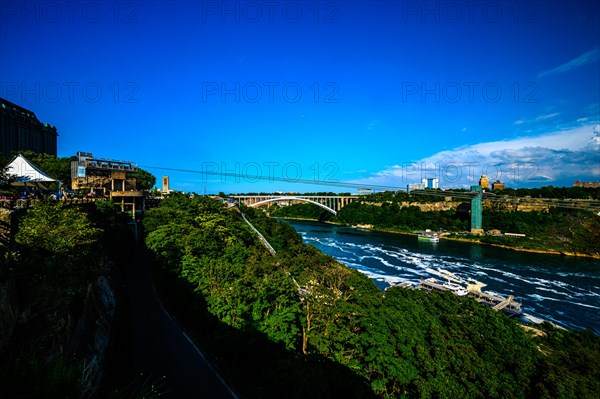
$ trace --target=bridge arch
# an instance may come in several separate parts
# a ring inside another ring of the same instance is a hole
[[[306,198],[286,196],[286,197],[269,198],[249,205],[251,207],[255,207],[266,203],[273,202],[289,200],[294,200],[306,202],[311,203],[320,207],[335,215],[338,213],[333,209],[316,201],[311,200]]]

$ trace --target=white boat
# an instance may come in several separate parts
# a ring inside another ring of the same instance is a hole
[[[437,242],[439,241],[439,237],[434,233],[423,233],[418,235],[418,239],[420,240],[433,242]]]
[[[429,291],[435,290],[440,291],[449,291],[458,296],[465,296],[470,293],[463,287],[457,284],[452,283],[449,281],[445,282],[434,278],[428,278],[426,279],[420,280],[419,285],[416,287],[419,289],[423,289]]]

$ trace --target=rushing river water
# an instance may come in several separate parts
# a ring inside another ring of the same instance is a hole
[[[345,264],[369,275],[382,289],[390,282],[416,281],[429,277],[441,277],[439,269],[448,270],[464,280],[471,278],[486,284],[484,290],[495,292],[503,296],[514,295],[525,313],[570,328],[589,328],[600,336],[600,261],[592,259],[567,257],[514,251],[490,246],[445,240],[436,243],[420,241],[414,236],[369,231],[314,222],[294,221],[289,220],[290,224],[300,233],[307,244],[311,244]]]

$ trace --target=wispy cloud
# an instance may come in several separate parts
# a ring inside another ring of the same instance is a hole
[[[561,114],[557,112],[555,112],[553,113],[538,116],[535,120],[538,121],[550,119],[555,117]]]
[[[563,73],[568,71],[599,60],[600,58],[600,48],[596,48],[582,54],[566,63],[552,69],[540,72],[537,77],[540,78],[552,75]]]
[[[439,177],[441,187],[467,187],[478,180],[480,175],[485,174],[492,180],[498,179],[512,186],[529,186],[537,184],[566,184],[578,178],[600,179],[600,124],[594,123],[563,130],[556,131],[530,137],[521,137],[510,140],[487,142],[463,146],[450,150],[442,151],[420,160],[387,167],[365,179],[357,180],[356,183],[398,187],[402,188],[411,182],[418,182],[424,177]]]
[[[556,117],[560,115],[560,112],[555,112],[551,113],[539,115],[532,119],[526,119],[522,118],[514,121],[513,124],[516,125],[523,125],[525,124],[539,122],[548,120]]]

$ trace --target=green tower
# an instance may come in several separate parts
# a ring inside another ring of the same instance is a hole
[[[471,200],[471,234],[483,234],[482,223],[482,186],[476,185],[471,187],[471,191],[477,193]]]

